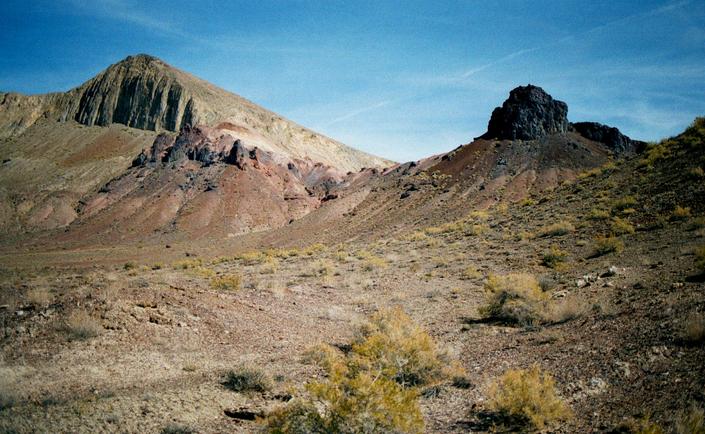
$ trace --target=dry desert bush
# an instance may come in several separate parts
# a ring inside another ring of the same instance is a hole
[[[308,359],[314,361],[326,371],[327,379],[306,384],[307,395],[295,399],[286,406],[272,412],[265,421],[265,430],[270,433],[290,434],[301,433],[422,433],[424,425],[418,401],[421,386],[433,384],[448,378],[460,378],[457,372],[451,373],[448,367],[452,365],[443,352],[439,351],[428,334],[399,309],[381,311],[371,317],[369,323],[360,329],[349,353],[345,354],[327,345],[320,346],[310,353]]]
[[[542,258],[542,264],[550,268],[556,268],[564,263],[568,257],[568,253],[562,250],[558,246],[552,245],[549,250],[543,253]]]
[[[213,277],[210,282],[212,288],[218,290],[236,291],[240,289],[242,282],[242,278],[240,274],[234,273]]]
[[[76,340],[86,340],[98,336],[102,331],[102,326],[99,320],[93,317],[84,311],[75,311],[67,318],[64,327],[70,338]]]
[[[30,290],[27,294],[27,302],[36,307],[43,307],[47,306],[51,304],[53,300],[53,296],[50,291],[46,288],[37,288]]]
[[[593,256],[600,256],[605,255],[611,253],[621,253],[624,248],[623,242],[616,237],[612,236],[608,236],[606,237],[597,237],[594,242],[594,249]]]
[[[542,372],[538,365],[527,370],[523,369],[509,370],[504,374],[491,386],[489,394],[489,406],[495,411],[505,416],[540,430],[547,426],[570,417],[571,413],[570,409],[557,394],[554,380],[549,373]]]
[[[512,273],[505,275],[490,275],[485,284],[486,300],[484,305],[480,307],[479,312],[483,317],[524,325],[531,324],[541,321],[544,317],[548,296],[542,291],[536,278],[532,275],[524,273]]]
[[[633,225],[627,220],[619,217],[615,217],[612,221],[611,227],[612,231],[615,235],[631,234],[635,234],[635,229]]]
[[[573,224],[567,221],[563,220],[550,225],[540,230],[539,236],[544,237],[549,237],[565,235],[575,231],[575,228]]]
[[[692,313],[686,320],[683,328],[681,332],[682,334],[682,340],[689,343],[697,343],[705,341],[705,315],[698,313]]]
[[[264,392],[271,389],[271,381],[267,374],[258,369],[250,367],[242,367],[228,371],[223,385],[236,392]]]

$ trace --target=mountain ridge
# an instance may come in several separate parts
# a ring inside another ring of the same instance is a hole
[[[282,153],[295,158],[309,158],[348,171],[355,171],[365,167],[381,167],[391,165],[391,161],[362,152],[297,124],[242,97],[174,67],[151,55],[141,54],[128,57],[110,66],[84,83],[68,91],[38,95],[26,95],[0,92],[0,138],[16,137],[42,118],[64,123],[72,120],[87,126],[105,126],[116,123],[143,130],[177,132],[186,125],[204,124],[210,126],[227,123],[247,132],[246,140],[253,145],[269,151]]]

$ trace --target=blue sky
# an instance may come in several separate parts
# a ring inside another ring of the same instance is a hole
[[[129,54],[149,53],[300,123],[360,149],[400,161],[412,160],[451,149],[483,133],[491,112],[515,86],[530,83],[541,86],[555,97],[568,103],[570,121],[594,120],[616,126],[635,139],[654,140],[678,133],[698,115],[705,115],[705,0],[576,1],[570,0],[452,1],[242,1],[34,0],[3,0],[0,9],[0,90],[36,93],[70,89]]]

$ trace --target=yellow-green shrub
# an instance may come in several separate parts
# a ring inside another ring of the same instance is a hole
[[[449,376],[450,359],[446,354],[438,350],[430,335],[414,322],[399,308],[388,310],[383,310],[372,316],[369,322],[360,329],[359,334],[352,346],[352,365],[359,369],[376,372],[396,381],[404,387],[425,386],[439,382]]]
[[[618,199],[614,202],[612,207],[615,212],[623,211],[631,208],[638,203],[637,199],[633,196],[626,196]]]
[[[326,251],[327,247],[323,244],[319,243],[315,243],[315,244],[310,245],[302,249],[302,254],[308,256],[312,256]]]
[[[467,266],[462,272],[461,279],[465,280],[472,279],[478,279],[482,277],[482,273],[474,266]]]
[[[542,258],[542,264],[550,268],[555,268],[566,261],[568,253],[562,250],[557,246],[554,245],[550,247],[549,251],[543,253]]]
[[[624,249],[624,245],[621,240],[617,238],[612,236],[606,237],[597,237],[594,242],[594,251],[593,256],[601,256],[613,252],[617,253],[621,253]]]
[[[671,214],[671,220],[683,220],[688,218],[691,217],[691,208],[687,207],[676,206],[672,213]]]
[[[615,235],[630,234],[634,234],[635,230],[634,226],[627,220],[619,217],[615,217],[612,222],[611,227],[612,231]]]
[[[175,269],[181,269],[185,270],[193,268],[199,267],[203,264],[201,259],[183,259],[185,260],[181,260],[175,261],[171,266]]]
[[[681,414],[676,422],[675,431],[678,434],[705,434],[705,411],[700,407],[694,404],[690,410]]]
[[[237,255],[236,258],[244,263],[244,265],[255,265],[264,262],[267,256],[264,252],[254,251],[250,251],[252,252],[247,252]]]
[[[479,312],[482,316],[520,324],[530,324],[541,319],[548,297],[540,288],[538,281],[533,275],[522,273],[514,273],[502,276],[490,275],[485,283],[486,303],[480,307]]]
[[[491,386],[489,394],[489,405],[493,410],[526,423],[538,429],[542,429],[547,425],[569,418],[571,414],[569,407],[559,398],[556,392],[554,380],[550,374],[541,371],[537,364],[527,370],[520,369],[507,371],[502,377]]]
[[[307,395],[295,399],[286,406],[271,413],[264,422],[268,433],[292,434],[307,433],[422,433],[424,425],[418,402],[419,386],[432,384],[450,377],[450,360],[438,350],[429,335],[409,318],[402,310],[398,309],[381,311],[372,316],[368,324],[362,327],[352,345],[351,351],[346,355],[327,345],[320,346],[308,356],[328,372],[327,379],[310,383],[306,387]]]
[[[547,237],[564,235],[574,231],[576,229],[571,222],[565,221],[561,221],[543,228],[540,232],[540,237]]]
[[[214,277],[210,281],[212,289],[223,290],[228,290],[232,291],[239,290],[241,286],[242,280],[241,275],[235,273]]]
[[[364,260],[363,267],[364,271],[372,271],[378,268],[386,268],[388,265],[387,261],[375,255],[371,254]]]
[[[697,268],[702,271],[705,272],[705,246],[703,246],[698,249],[697,249],[695,253],[696,263]]]
[[[593,208],[588,215],[588,219],[593,220],[605,220],[609,218],[610,216],[610,212],[608,211],[595,208]]]

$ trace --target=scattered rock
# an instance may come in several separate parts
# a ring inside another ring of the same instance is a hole
[[[600,277],[611,277],[617,275],[619,271],[617,267],[615,266],[610,266],[608,270],[601,274]]]
[[[245,408],[241,408],[239,409],[225,409],[224,412],[225,415],[232,418],[242,420],[253,421],[261,417],[265,416],[264,412],[260,410],[252,410]]]

